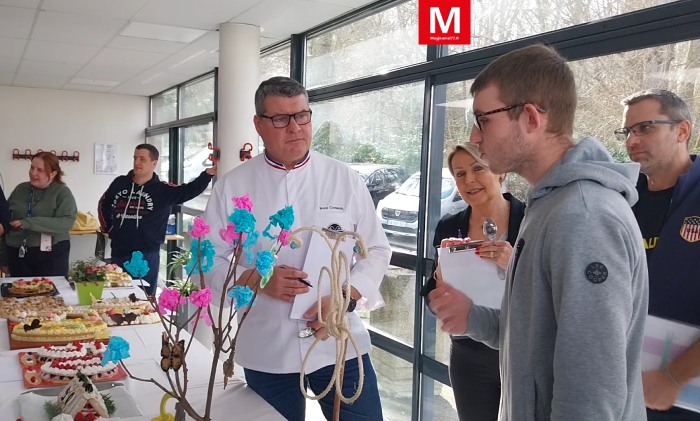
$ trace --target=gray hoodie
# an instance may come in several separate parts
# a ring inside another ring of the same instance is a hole
[[[646,420],[641,377],[641,353],[648,298],[648,281],[646,259],[640,232],[630,207],[638,198],[635,186],[639,169],[638,164],[616,164],[599,141],[586,137],[570,150],[528,194],[526,212],[510,264],[501,311],[475,305],[470,313],[468,335],[500,350],[502,389],[500,421],[539,421],[552,420],[581,421],[635,421]]]

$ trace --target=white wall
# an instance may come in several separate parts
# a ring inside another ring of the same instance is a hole
[[[12,149],[19,149],[21,153],[30,148],[33,154],[39,149],[54,150],[59,154],[65,149],[71,156],[75,150],[80,153],[80,162],[61,161],[61,167],[65,174],[65,180],[75,197],[79,210],[96,214],[98,200],[116,175],[94,175],[94,143],[102,143],[119,145],[118,174],[123,174],[132,168],[133,147],[145,141],[144,129],[148,126],[148,97],[135,96],[0,86],[0,172],[4,180],[4,192],[7,197],[17,184],[28,180],[29,160],[12,160]]]

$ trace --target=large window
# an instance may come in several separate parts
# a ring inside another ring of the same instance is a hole
[[[200,79],[188,83],[181,88],[180,111],[180,119],[208,113],[214,112],[215,88],[215,83],[214,75],[210,74]]]
[[[592,1],[582,0],[563,1],[559,0],[525,0],[521,1],[505,0],[474,0],[472,4],[471,23],[472,27],[471,45],[454,45],[448,47],[448,54],[458,53],[484,47],[559,29],[591,22],[669,2],[669,0],[630,0],[626,1],[612,0],[596,0]]]
[[[156,125],[172,121],[177,118],[177,89],[171,89],[167,91],[151,98],[151,125]]]
[[[180,144],[182,148],[182,181],[186,183],[190,182],[199,176],[202,172],[213,165],[212,161],[209,159],[212,152],[207,146],[213,142],[213,123],[208,123],[186,127],[180,130]],[[184,203],[184,206],[196,211],[203,211],[211,193],[212,184],[210,183],[204,192],[195,198]]]
[[[417,43],[417,0],[412,0],[344,26],[327,32],[309,39],[307,45],[306,87],[311,88],[341,82],[366,76],[383,74],[395,69],[424,61],[426,57],[426,47]]]
[[[265,55],[260,58],[260,80],[261,82],[275,76],[290,76],[290,50],[289,45],[285,47]]]

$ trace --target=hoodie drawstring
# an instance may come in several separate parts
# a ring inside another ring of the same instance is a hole
[[[121,220],[120,227],[121,228],[123,224],[126,217],[131,200],[134,192],[134,188],[135,184],[132,182],[131,188],[127,202],[123,212]],[[139,192],[137,206],[135,215],[136,217],[136,228],[139,229],[139,220],[138,215],[140,208],[140,204],[144,186],[142,185]]]

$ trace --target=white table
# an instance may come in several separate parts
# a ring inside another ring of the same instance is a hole
[[[263,420],[267,421],[284,420],[282,416],[254,392],[242,381],[235,377],[230,380],[226,390],[223,390],[221,367],[219,363],[213,397],[212,420]],[[112,336],[119,336],[129,342],[131,357],[124,361],[127,368],[135,375],[142,378],[153,378],[158,380],[164,385],[168,385],[167,378],[160,368],[160,357],[162,325],[158,324],[150,325],[110,327]],[[17,396],[26,390],[23,385],[21,370],[17,355],[19,351],[9,351],[9,341],[5,319],[0,319],[0,400],[0,419],[14,420],[21,416]],[[192,344],[187,357],[189,379],[187,395],[195,407],[204,410],[212,358],[211,352],[195,339]],[[152,384],[128,379],[122,380],[130,394],[135,398],[144,416],[128,420],[149,420],[158,415],[160,401],[164,392]],[[77,295],[63,278],[52,278],[68,305],[77,304]],[[139,288],[109,288],[107,292],[114,290],[116,296],[127,296]],[[174,414],[174,400],[168,402],[169,411]],[[4,278],[3,283],[13,278]]]
[[[76,290],[72,289],[71,285],[64,277],[58,276],[60,277],[46,277],[53,282],[61,297],[63,298],[66,305],[75,306],[79,305],[78,295]],[[119,298],[128,297],[131,293],[135,293],[138,299],[146,299],[146,296],[142,289],[138,287],[139,281],[134,279],[132,287],[104,288],[102,298],[111,298],[115,297]],[[0,283],[10,283],[20,279],[30,280],[34,277],[8,277],[6,278],[0,278]]]

